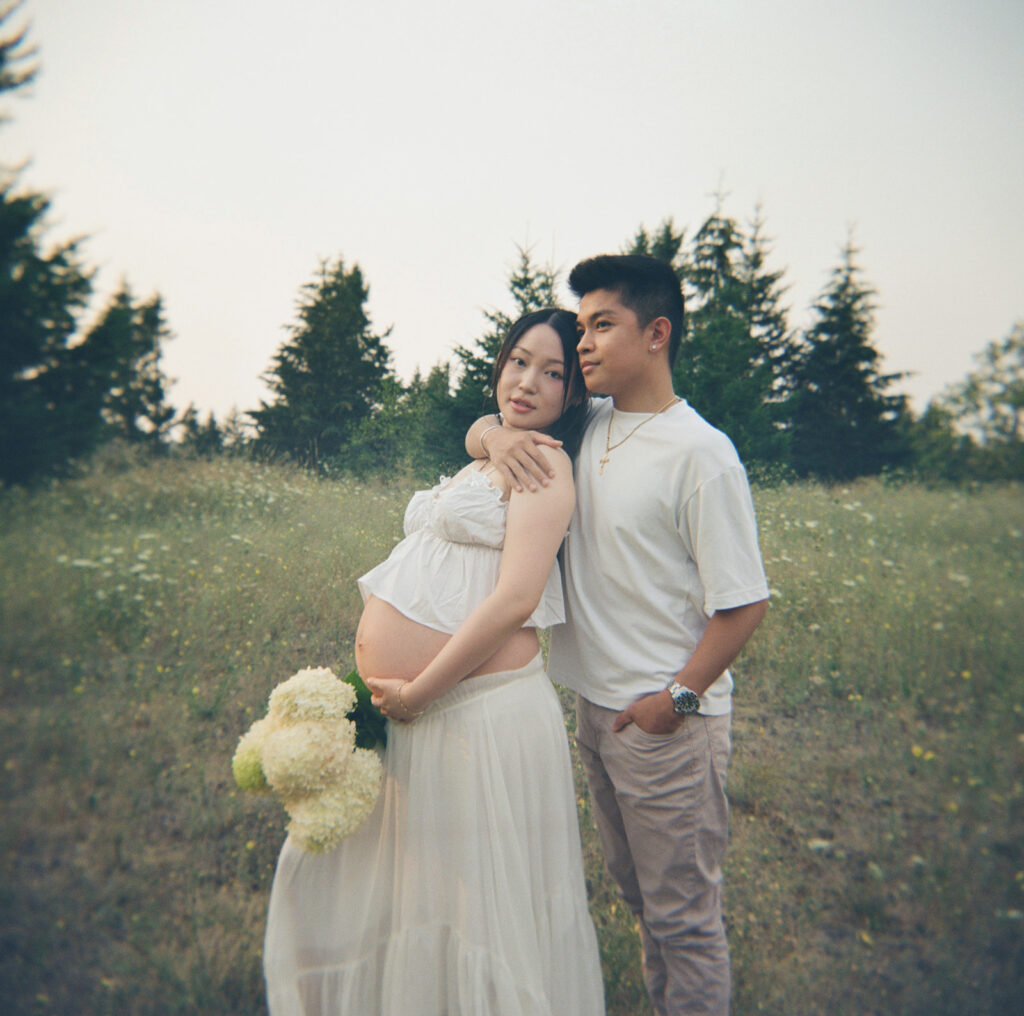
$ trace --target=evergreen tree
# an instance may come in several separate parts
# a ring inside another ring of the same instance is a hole
[[[764,234],[764,220],[758,207],[744,244],[742,276],[749,287],[749,323],[758,347],[757,361],[759,365],[768,365],[771,378],[771,389],[766,398],[772,410],[773,423],[777,426],[784,425],[787,419],[786,405],[793,392],[796,343],[788,326],[787,311],[781,304],[787,287],[782,284],[784,270],[771,271],[766,264],[772,248]]]
[[[264,378],[276,398],[250,414],[256,424],[258,449],[283,454],[315,467],[337,455],[378,403],[386,380],[391,378],[390,354],[382,335],[374,334],[365,306],[369,293],[357,264],[348,269],[340,257],[333,264],[322,262],[314,279],[302,287],[296,323],[290,327],[291,337],[281,346]]]
[[[21,483],[89,449],[94,436],[98,407],[69,388],[69,345],[92,290],[91,275],[81,264],[77,240],[44,250],[45,217],[50,204],[41,194],[14,192],[15,180],[5,180],[0,187],[0,479]]]
[[[370,416],[362,420],[331,465],[340,470],[363,477],[384,472],[405,472],[425,481],[435,481],[440,473],[452,472],[465,462],[465,428],[456,420],[450,382],[451,365],[438,363],[432,368],[425,379],[418,368],[408,386],[404,387],[395,379],[388,379],[383,388],[379,404]]]
[[[326,468],[365,477],[394,474],[403,464],[407,448],[408,435],[404,429],[405,416],[404,405],[405,389],[397,378],[390,376],[383,379],[379,389],[378,400],[371,413],[363,417],[349,429],[345,441],[335,454],[323,461]]]
[[[456,414],[451,382],[451,365],[439,363],[433,366],[425,378],[417,371],[406,391],[404,402],[404,426],[408,439],[408,464],[415,474],[425,479],[434,478],[441,472],[451,471],[466,461],[465,429]]]
[[[904,375],[880,373],[881,356],[872,343],[875,291],[863,279],[855,259],[858,252],[849,239],[842,253],[842,258],[812,310],[817,319],[805,333],[794,371],[796,388],[792,413],[792,464],[798,473],[837,481],[878,473],[884,468],[906,465],[909,459],[904,420],[906,413],[906,396],[887,393],[889,388]]]
[[[685,238],[685,230],[676,232],[673,220],[669,218],[663,221],[652,236],[643,226],[639,227],[633,239],[623,248],[623,253],[648,255],[664,261],[671,265],[681,283],[685,283],[688,276],[689,264],[684,246]]]
[[[36,50],[28,41],[28,24],[8,36],[0,37],[0,94],[19,91],[33,81],[38,71],[38,66],[34,61]],[[16,11],[22,6],[22,0],[15,0],[0,6],[0,31],[4,30]],[[7,119],[6,113],[0,111],[0,123]]]
[[[124,285],[97,325],[79,341],[79,322],[92,292],[92,272],[82,267],[78,239],[46,249],[44,238],[49,202],[44,195],[18,189],[18,173],[0,167],[0,480],[22,482],[60,467],[67,460],[87,453],[101,440],[118,433],[131,440],[160,444],[174,413],[165,400],[167,381],[159,369],[160,344],[168,335],[159,296],[137,306]],[[0,40],[0,93],[20,90],[34,78],[36,70],[24,30]],[[0,10],[0,31],[20,4],[14,3]]]
[[[751,236],[746,238],[736,220],[723,214],[719,205],[695,234],[686,274],[688,281],[686,322],[681,349],[673,371],[675,390],[715,426],[727,433],[746,462],[773,463],[784,459],[786,442],[778,406],[784,383],[776,374],[783,360],[776,350],[786,345],[785,311],[779,307],[781,272],[769,272],[765,266],[767,251],[759,219]]]
[[[146,302],[136,302],[127,283],[123,281],[98,321],[88,332],[83,342],[69,351],[72,366],[72,390],[80,392],[87,402],[97,401],[101,408],[101,415],[110,435],[156,448],[163,444],[175,415],[173,408],[167,403],[167,391],[171,383],[161,370],[162,343],[172,337],[164,317],[161,298],[155,295]]]
[[[24,482],[87,449],[92,429],[88,424],[94,414],[64,397],[66,388],[67,350],[91,293],[91,274],[81,263],[78,240],[46,249],[44,238],[49,202],[43,194],[20,190],[18,172],[0,165],[0,481]],[[27,42],[27,27],[0,38],[0,95],[17,92],[29,84],[37,74],[33,50]],[[4,31],[20,2],[0,8],[0,32]],[[0,124],[8,118],[5,111],[0,116]]]

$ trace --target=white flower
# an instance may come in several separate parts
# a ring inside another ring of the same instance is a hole
[[[341,720],[354,708],[356,701],[355,691],[349,684],[340,681],[329,668],[307,668],[300,671],[274,689],[269,700],[269,714],[283,721],[316,720]]]
[[[355,745],[355,727],[349,720],[343,720],[330,723],[310,722],[279,724],[268,732],[262,743],[260,755],[267,779],[274,791],[284,798],[303,796],[325,790],[341,778]]]
[[[382,770],[380,759],[373,750],[355,749],[343,779],[335,786],[321,794],[285,803],[291,819],[287,830],[303,849],[313,853],[332,849],[359,827],[372,812],[379,794]]]
[[[306,851],[317,852],[332,848],[361,825],[373,809],[380,791],[382,766],[376,751],[355,748],[356,726],[345,715],[357,705],[354,687],[340,680],[327,668],[306,668],[278,686],[270,696],[268,716],[255,722],[240,740],[232,760],[232,769],[239,788],[262,793],[273,788],[290,814],[289,832]]]

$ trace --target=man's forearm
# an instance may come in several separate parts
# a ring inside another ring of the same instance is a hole
[[[703,635],[694,652],[682,669],[676,674],[676,681],[701,696],[730,665],[756,630],[767,611],[767,599],[731,609],[716,611],[710,619]]]

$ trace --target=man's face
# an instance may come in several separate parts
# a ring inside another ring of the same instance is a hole
[[[601,289],[587,293],[581,299],[577,322],[579,338],[577,347],[581,368],[588,390],[595,394],[615,395],[628,389],[649,366],[647,329],[641,328],[635,312],[621,303],[617,292]]]

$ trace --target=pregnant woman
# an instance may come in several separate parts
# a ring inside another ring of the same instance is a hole
[[[548,308],[528,315],[512,326],[495,363],[493,387],[504,427],[545,431],[563,441],[563,451],[550,454],[554,475],[538,493],[512,492],[485,459],[472,462],[454,477],[413,496],[405,515],[405,538],[384,562],[358,580],[366,604],[356,636],[356,663],[382,712],[389,717],[384,784],[376,809],[364,826],[332,852],[313,856],[286,840],[275,875],[268,916],[264,959],[271,1016],[580,1016],[604,1013],[603,990],[594,929],[588,913],[570,759],[560,704],[543,668],[537,630],[564,621],[557,553],[574,507],[572,464],[589,404],[577,360],[575,315]]]

